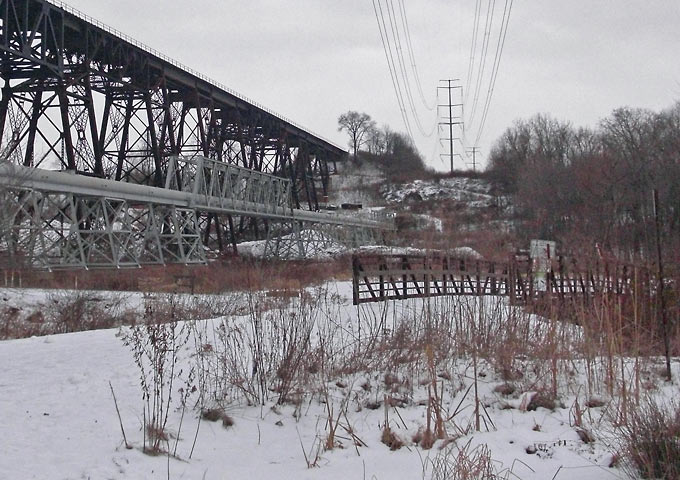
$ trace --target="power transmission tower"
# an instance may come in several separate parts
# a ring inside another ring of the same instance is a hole
[[[472,155],[472,165],[473,171],[476,171],[476,155],[479,151],[479,147],[475,146],[468,149],[467,148],[467,153],[471,153]]]
[[[440,81],[440,85],[436,88],[439,90],[447,90],[447,95],[448,103],[437,105],[438,109],[442,108],[447,110],[448,116],[444,116],[441,120],[446,120],[438,123],[439,126],[447,126],[449,136],[444,138],[440,137],[440,143],[447,139],[449,144],[449,153],[440,155],[443,157],[447,155],[450,159],[450,169],[452,173],[454,169],[454,156],[460,156],[455,153],[454,145],[456,140],[461,140],[461,137],[454,137],[454,126],[459,127],[462,132],[464,131],[462,92],[462,86],[459,79],[445,79]],[[454,96],[452,92],[459,89],[459,103],[453,103]],[[454,109],[459,110],[461,115],[454,115]],[[441,129],[438,131],[441,133]]]

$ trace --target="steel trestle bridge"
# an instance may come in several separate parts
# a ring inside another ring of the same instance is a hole
[[[330,175],[346,151],[285,118],[67,6],[42,0],[0,0],[0,77],[3,81],[0,102],[0,187],[2,191],[0,249],[30,265],[47,267],[136,266],[143,263],[206,262],[206,250],[223,251],[243,240],[266,239],[267,254],[283,257],[304,256],[310,244],[328,242],[329,236],[353,244],[371,241],[382,231],[394,228],[390,220],[319,212],[319,205],[328,192]]]

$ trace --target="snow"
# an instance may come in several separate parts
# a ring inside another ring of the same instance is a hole
[[[305,258],[310,259],[327,259],[346,252],[347,248],[333,238],[322,231],[312,230],[300,230],[300,238],[304,240],[308,247]],[[252,257],[261,258],[265,257],[266,240],[243,242],[238,244],[239,253]],[[280,242],[290,247],[292,258],[301,257],[295,234],[288,234],[280,237]],[[276,239],[272,239],[272,244],[275,240]]]
[[[394,255],[425,255],[434,253],[441,254],[445,254],[456,258],[483,259],[482,255],[471,247],[466,246],[453,248],[445,251],[439,250],[431,250],[413,247],[396,247],[380,245],[369,245],[363,246],[356,249],[357,254],[371,254]]]
[[[388,389],[383,371],[355,373],[313,388],[300,405],[275,406],[276,394],[272,393],[263,406],[234,402],[227,410],[236,423],[231,428],[201,420],[193,455],[189,458],[199,421],[195,411],[187,409],[178,440],[170,436],[170,446],[173,451],[177,442],[176,458],[142,454],[142,400],[138,369],[129,348],[123,344],[119,328],[0,342],[0,479],[135,479],[158,478],[187,479],[258,478],[325,479],[365,478],[369,479],[430,478],[433,461],[452,448],[488,446],[497,472],[506,472],[507,478],[536,479],[589,479],[624,478],[622,471],[608,466],[613,453],[606,436],[606,407],[589,409],[596,441],[585,445],[570,424],[575,391],[564,391],[563,408],[524,410],[530,390],[507,397],[493,390],[501,382],[490,364],[478,362],[478,393],[485,410],[481,431],[469,428],[474,422],[471,387],[473,378],[472,359],[465,357],[450,360],[447,372],[440,372],[436,382],[445,391],[444,409],[454,419],[446,423],[447,433],[456,440],[446,447],[441,439],[428,451],[412,443],[411,437],[425,425],[429,387],[433,384],[425,372],[415,372],[411,383],[398,368],[399,382]],[[383,328],[395,330],[401,318],[432,306],[429,301],[417,300],[355,307],[351,305],[351,282],[331,282],[323,291],[307,289],[327,302],[326,313],[318,317],[316,328],[333,324],[348,335],[360,325],[384,318]],[[385,409],[369,409],[367,401],[383,401],[383,394],[410,399],[405,405],[388,409],[390,427],[407,445],[393,452],[380,442],[380,426],[385,420]],[[339,445],[331,451],[320,448],[328,433],[327,401],[335,413],[346,400],[347,416],[341,420],[366,446],[355,446],[348,433],[340,427],[337,432]],[[47,297],[45,291],[3,289],[1,295],[24,307]],[[248,324],[249,316],[232,316],[196,322],[207,329],[223,321],[228,325]],[[167,431],[178,432],[182,412],[173,404]],[[113,387],[130,448],[124,446],[109,381]],[[191,362],[194,347],[191,341],[180,352],[181,362]],[[585,383],[583,370],[575,359],[575,384]],[[664,386],[663,395],[677,395],[677,384]],[[251,302],[262,302],[263,294],[254,293]],[[304,455],[317,466],[309,469]],[[135,303],[144,300],[134,294]],[[490,305],[497,300],[486,298]]]
[[[393,204],[400,204],[411,201],[452,200],[456,202],[464,203],[466,207],[470,209],[490,207],[496,205],[496,197],[490,194],[492,188],[490,183],[484,180],[464,177],[456,177],[437,180],[417,180],[399,185],[382,185],[381,190],[386,201]]]
[[[58,304],[60,299],[66,297],[74,295],[81,295],[105,304],[115,301],[121,302],[123,308],[137,309],[142,305],[145,297],[158,297],[154,294],[146,294],[139,292],[121,292],[65,289],[55,290],[50,290],[27,288],[22,289],[16,288],[0,288],[0,307],[11,308],[15,308],[24,311],[33,311],[40,308],[44,308],[50,304]]]
[[[423,214],[411,214],[416,221],[417,227],[419,230],[426,229],[434,229],[436,232],[441,233],[443,232],[443,223],[441,219],[431,215]]]
[[[373,190],[377,191],[377,186],[381,184],[385,181],[385,176],[376,165],[366,162],[359,165],[351,161],[337,162],[338,174],[330,176],[329,202],[333,204],[339,205],[343,203],[361,203],[365,207],[374,206],[377,200],[372,192]]]

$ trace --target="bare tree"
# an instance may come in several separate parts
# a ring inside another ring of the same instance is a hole
[[[515,196],[515,204],[526,223],[521,233],[554,238],[575,245],[598,243],[621,257],[638,258],[643,257],[652,258],[653,212],[650,192],[655,189],[659,192],[660,215],[664,218],[662,236],[665,252],[680,252],[680,139],[680,102],[669,109],[659,112],[641,109],[622,108],[614,111],[594,129],[578,128],[544,115],[518,121],[499,138],[491,151],[489,169],[490,175]]]
[[[339,126],[338,131],[346,131],[350,137],[350,145],[352,148],[354,157],[356,157],[359,149],[368,139],[368,133],[372,130],[376,129],[375,123],[368,114],[354,111],[349,111],[339,116],[338,122]]]
[[[382,155],[385,151],[385,147],[386,139],[385,132],[379,128],[375,127],[370,129],[367,133],[367,137],[366,144],[367,144],[369,153],[376,155]]]

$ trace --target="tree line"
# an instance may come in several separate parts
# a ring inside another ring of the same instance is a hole
[[[504,191],[514,197],[520,218],[524,220],[521,236],[559,240],[568,249],[581,249],[586,246],[597,246],[620,258],[634,259],[649,258],[654,250],[655,228],[653,192],[658,191],[658,210],[666,254],[677,256],[680,251],[680,101],[670,108],[657,112],[645,109],[619,108],[593,128],[576,127],[571,124],[540,114],[526,120],[518,120],[500,136],[490,152],[487,173],[503,187]]]
[[[421,176],[425,171],[425,164],[420,154],[409,136],[403,133],[394,131],[388,126],[379,127],[369,114],[353,111],[348,111],[338,117],[338,130],[346,132],[349,138],[349,143],[354,161],[359,161],[363,158],[369,158],[375,163],[379,164],[391,180],[403,179]]]

